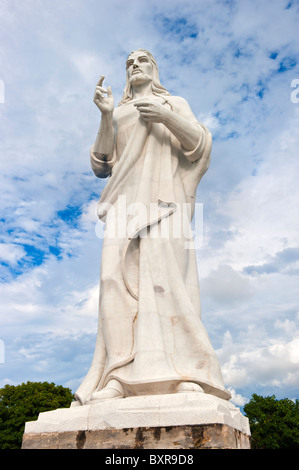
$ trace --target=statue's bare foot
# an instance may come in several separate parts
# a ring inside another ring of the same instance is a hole
[[[181,382],[176,388],[176,393],[182,393],[195,392],[199,392],[204,393],[204,391],[201,386],[193,382]]]
[[[117,380],[113,379],[108,382],[108,383],[105,388],[97,392],[93,392],[91,399],[94,400],[103,400],[120,398],[124,398],[124,393],[122,385]]]

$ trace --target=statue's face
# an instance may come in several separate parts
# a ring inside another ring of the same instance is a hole
[[[135,52],[131,53],[126,62],[127,78],[131,85],[143,83],[146,81],[151,81],[152,79],[153,66],[148,56],[144,52],[140,51]]]

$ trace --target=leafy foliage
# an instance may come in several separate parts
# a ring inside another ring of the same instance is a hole
[[[40,412],[48,411],[59,408],[69,407],[73,397],[71,390],[48,382],[28,382],[17,386],[7,385],[0,390],[0,449],[17,449],[21,447],[23,433],[24,431],[25,422],[36,420]]]
[[[251,448],[256,449],[299,449],[299,400],[294,401],[285,398],[278,401],[274,395],[265,397],[253,394],[250,402],[244,406],[244,411],[249,420],[251,432]]]

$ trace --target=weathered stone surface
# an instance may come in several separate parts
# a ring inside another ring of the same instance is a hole
[[[25,449],[250,449],[250,439],[248,435],[237,430],[229,426],[220,424],[211,424],[209,425],[177,426],[155,427],[144,427],[121,429],[109,429],[88,431],[55,432],[43,433],[30,433],[24,434],[22,448]]]

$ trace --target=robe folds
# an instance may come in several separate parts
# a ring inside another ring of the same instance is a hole
[[[190,381],[199,384],[204,391],[228,400],[231,396],[224,386],[219,363],[201,319],[199,285],[195,252],[189,232],[185,230],[187,208],[189,229],[194,211],[197,185],[209,166],[212,138],[208,129],[197,121],[186,101],[182,98],[173,96],[160,97],[156,99],[198,127],[198,144],[194,150],[187,152],[163,123],[147,123],[141,118],[132,101],[117,107],[114,112],[115,143],[113,153],[107,161],[101,161],[91,148],[91,163],[94,173],[101,178],[110,176],[98,202],[98,216],[106,222],[105,236],[103,242],[101,267],[98,331],[94,356],[90,369],[75,395],[80,404],[88,403],[93,392],[98,391],[105,387],[110,379],[116,379],[123,385],[125,396],[172,393],[181,381]]]

